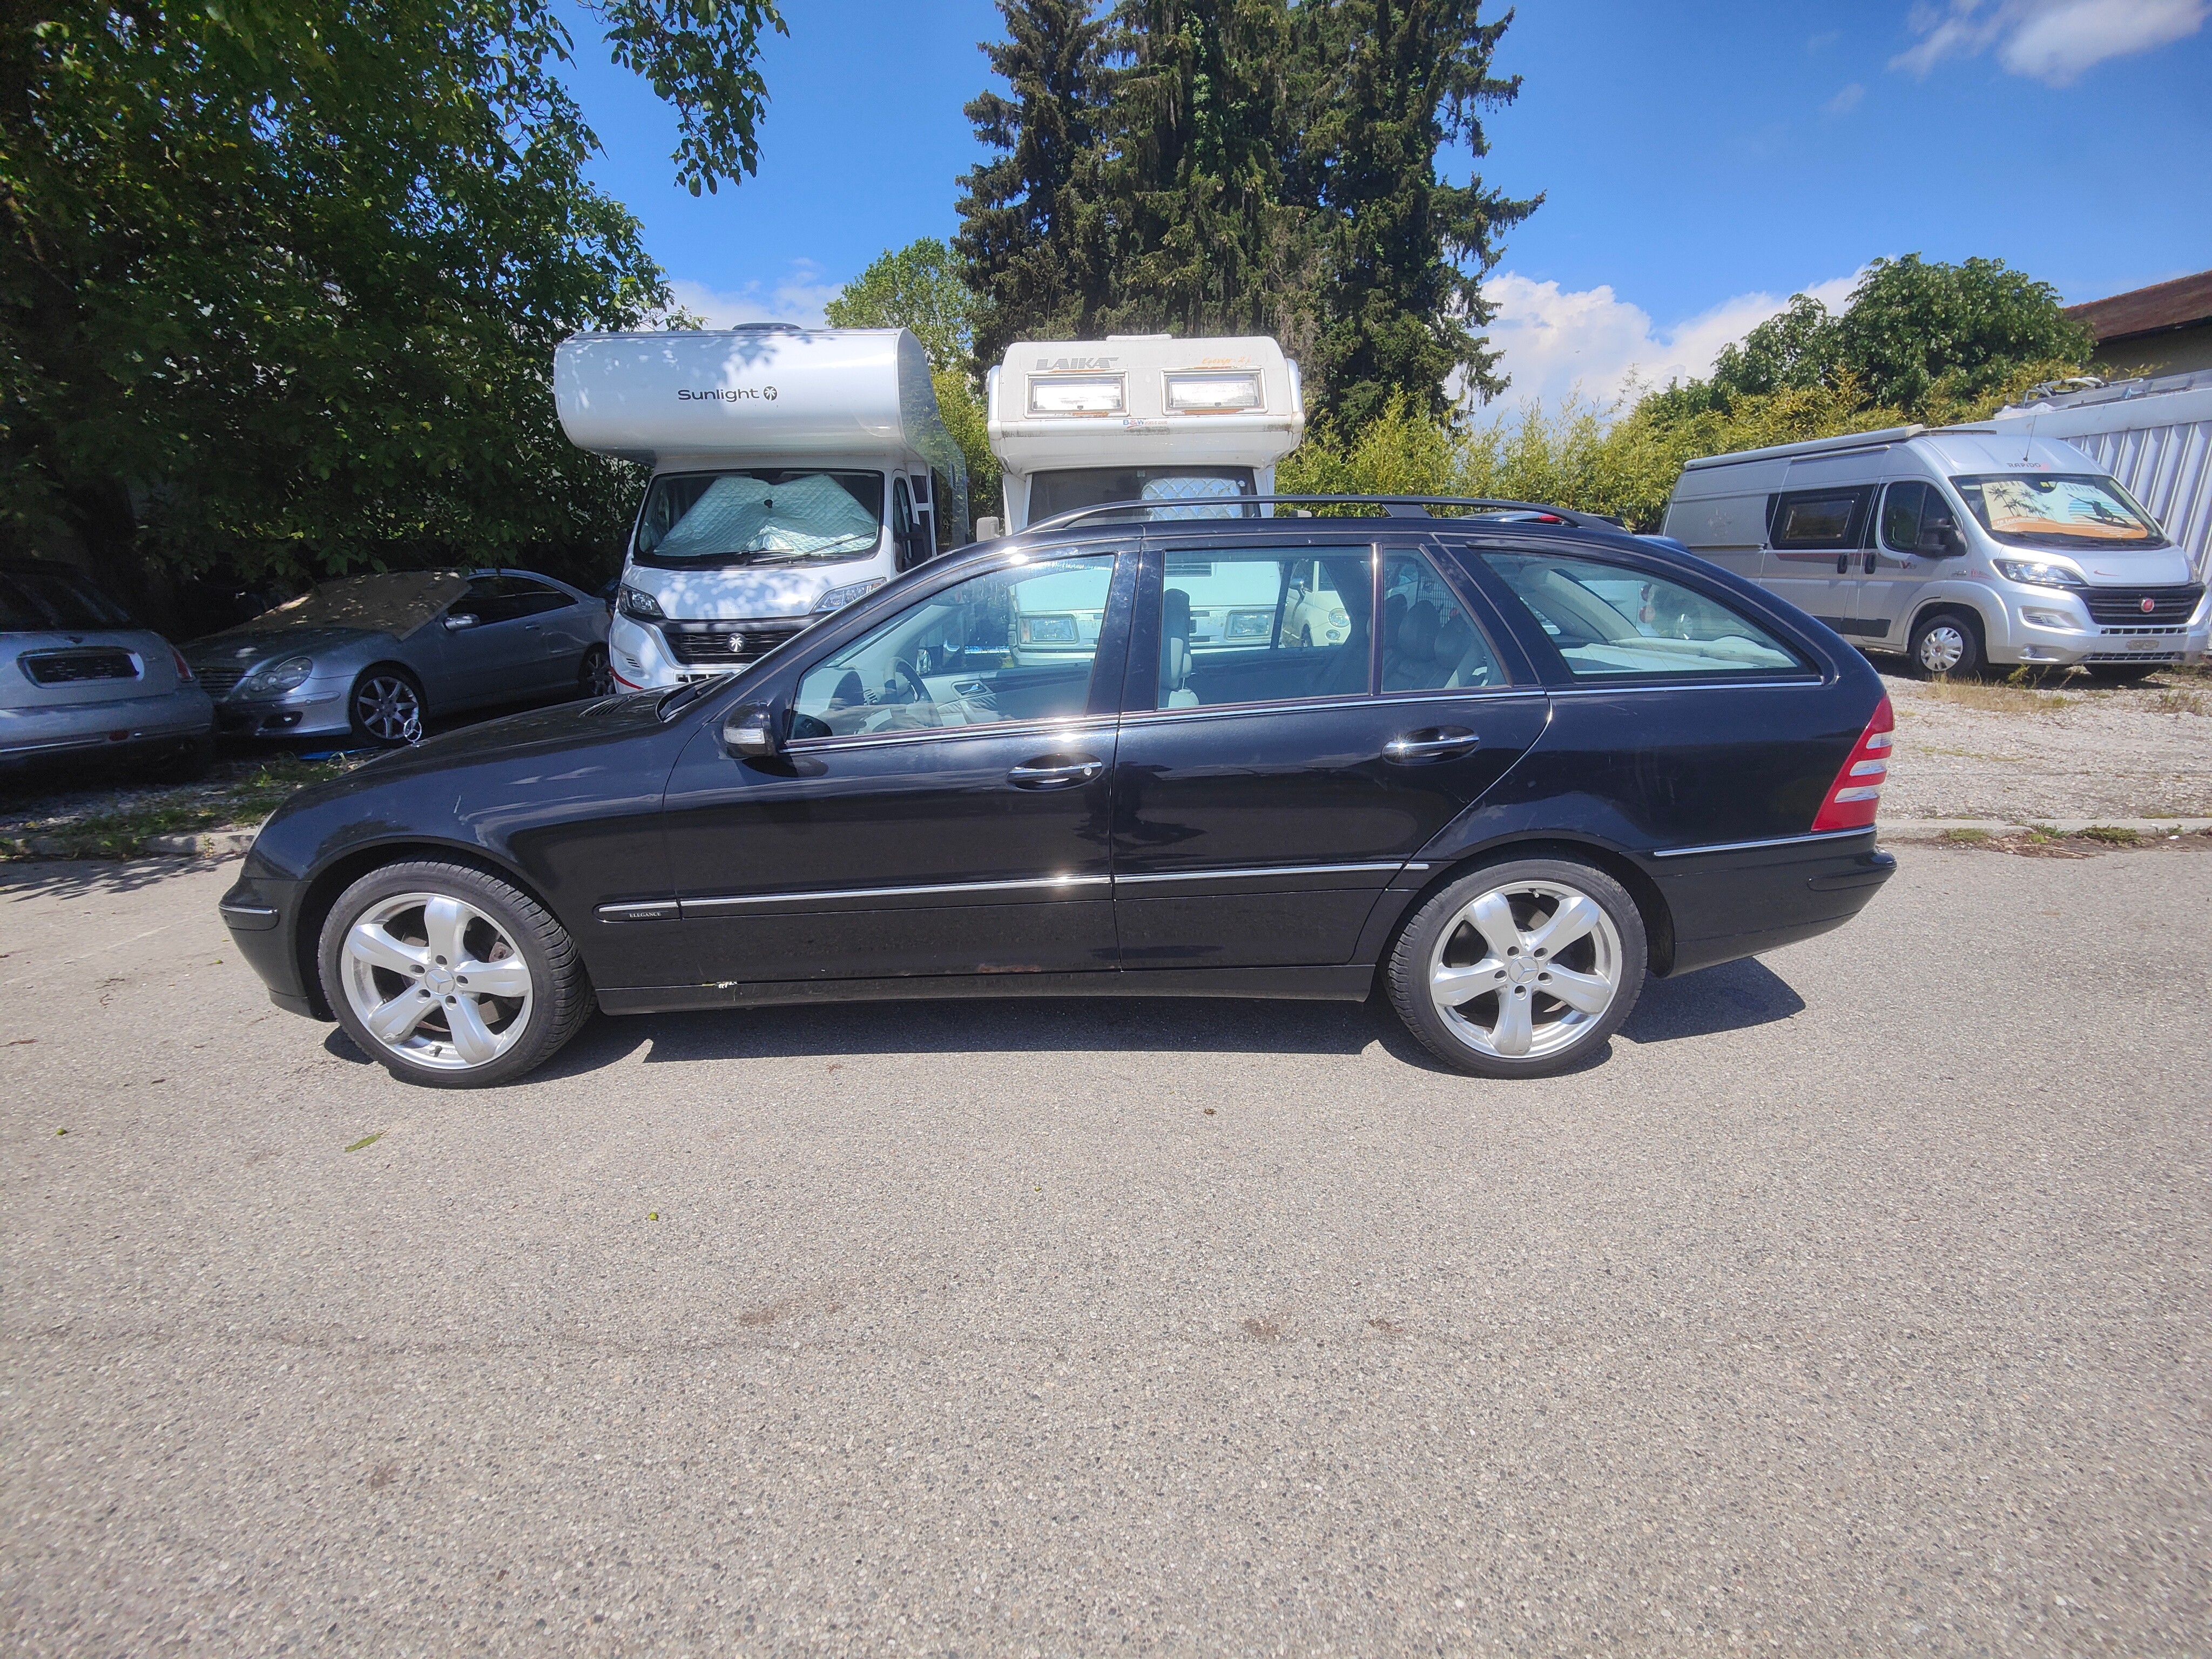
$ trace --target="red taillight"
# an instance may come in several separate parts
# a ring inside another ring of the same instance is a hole
[[[191,667],[178,648],[172,644],[171,647],[173,659],[180,684],[193,683],[195,678]]]
[[[1828,791],[1812,827],[1814,832],[1868,827],[1875,822],[1893,741],[1894,721],[1891,702],[1885,694]]]

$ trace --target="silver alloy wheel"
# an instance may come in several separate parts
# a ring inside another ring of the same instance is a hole
[[[353,921],[343,945],[343,987],[351,1009],[375,1042],[416,1066],[444,1071],[467,1071],[487,1065],[509,1051],[528,1025],[535,992],[530,970],[506,929],[484,910],[450,895],[412,892],[380,899]]]
[[[1923,636],[1918,650],[1918,659],[1921,667],[1931,675],[1945,675],[1955,670],[1965,657],[1968,647],[1964,632],[1957,624],[1948,622],[1938,622],[1931,626]]]
[[[1487,890],[1468,903],[1441,931],[1427,966],[1431,1000],[1454,1037],[1481,1054],[1509,1059],[1542,1058],[1572,1044],[1586,1027],[1603,1018],[1620,991],[1624,953],[1619,931],[1605,908],[1588,895],[1562,883],[1527,878]]]
[[[601,698],[613,695],[615,682],[609,655],[605,647],[594,647],[586,653],[580,675],[580,696],[591,698]]]
[[[395,674],[379,674],[365,678],[355,688],[354,699],[356,717],[362,729],[384,742],[418,742],[422,735],[422,702],[412,684]]]

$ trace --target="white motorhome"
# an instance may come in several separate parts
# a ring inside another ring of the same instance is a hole
[[[2101,385],[2090,379],[2039,390],[2020,403],[2000,410],[1988,423],[1998,431],[2060,441],[2080,451],[2120,483],[2155,516],[2169,537],[2189,554],[2197,580],[2212,580],[2212,368],[2182,374]]]
[[[2207,646],[2208,599],[2188,555],[2106,468],[2063,441],[1989,425],[1935,429],[1911,426],[1692,459],[1670,499],[1662,533],[1795,605],[1869,651],[1904,652],[1926,673],[1968,674],[1986,663],[2084,666],[2098,675],[2130,678],[2164,664],[2201,660]]]
[[[1122,501],[1158,502],[1155,516],[1188,516],[1225,510],[1188,503],[1273,493],[1274,464],[1297,445],[1305,426],[1298,370],[1271,337],[1181,338],[1161,335],[1112,337],[1094,342],[1015,342],[986,377],[988,442],[1003,465],[1006,532],[1079,508]]]
[[[969,539],[965,462],[940,416],[925,350],[907,330],[811,330],[775,323],[718,331],[577,334],[556,350],[556,403],[565,433],[580,447],[649,465],[653,474],[628,544],[608,644],[611,667],[621,684],[643,689],[708,677],[750,662],[819,617],[857,599],[896,574]]]

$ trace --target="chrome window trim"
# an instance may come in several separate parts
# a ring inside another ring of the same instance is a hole
[[[1828,684],[1827,677],[1811,672],[1789,678],[1746,679],[1673,679],[1654,677],[1632,677],[1594,684],[1586,680],[1551,686],[1550,696],[1614,695],[1623,691],[1723,689],[1782,689],[1816,687]]]
[[[1085,735],[1112,732],[1117,718],[1109,714],[1066,717],[1056,720],[1001,722],[959,726],[918,728],[891,732],[848,734],[787,740],[785,751],[793,754],[841,752],[973,736]]]
[[[1121,715],[1121,725],[1188,720],[1212,716],[1247,717],[1280,711],[1298,713],[1320,708],[1351,709],[1401,706],[1463,699],[1489,700],[1517,696],[1534,700],[1547,696],[1547,689],[1539,685],[1516,684],[1491,688],[1441,688],[1378,696],[1359,695],[1306,699],[1135,710]]]
[[[1875,826],[1869,825],[1790,836],[1656,850],[1650,856],[1666,859],[1717,853],[1759,849],[1875,836]]]
[[[684,919],[762,905],[1041,890],[1061,890],[1111,885],[1112,878],[1106,874],[1050,876],[1003,881],[891,886],[860,889],[772,893],[745,896],[687,898],[680,901]]]

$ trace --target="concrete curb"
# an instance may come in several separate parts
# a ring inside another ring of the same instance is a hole
[[[242,856],[250,849],[257,831],[247,830],[158,835],[143,837],[134,851],[118,854],[66,834],[35,835],[18,841],[0,837],[0,854],[51,860],[115,862],[139,857],[214,859]]]
[[[2212,830],[2212,818],[2197,817],[2156,818],[2068,818],[2041,819],[2033,823],[1992,819],[1965,819],[1881,820],[1876,824],[1878,838],[1881,842],[1936,841],[1953,830],[1978,831],[1993,837],[2028,834],[2033,829],[2075,836],[2092,828],[2111,828],[2131,830],[2147,840]]]

